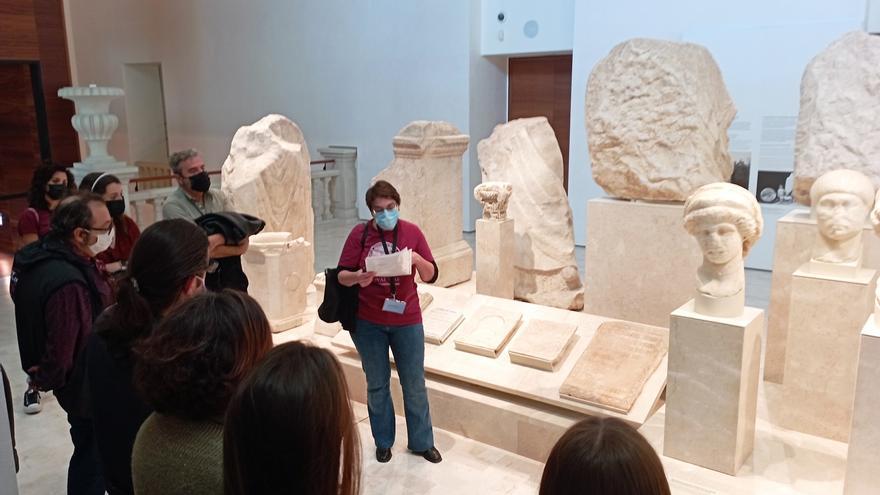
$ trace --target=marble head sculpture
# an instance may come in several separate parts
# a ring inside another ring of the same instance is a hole
[[[872,182],[866,175],[854,170],[840,169],[825,173],[812,184],[810,191],[812,214],[817,223],[818,235],[813,251],[812,260],[825,263],[860,265],[862,250],[862,233],[866,219],[874,204],[875,191]]]
[[[759,204],[749,191],[737,185],[719,182],[701,186],[686,200],[684,208],[684,225],[686,230],[695,237],[703,253],[704,259],[697,273],[699,294],[716,298],[735,296],[742,292],[744,287],[744,270],[743,259],[761,235],[763,227],[763,220]]]

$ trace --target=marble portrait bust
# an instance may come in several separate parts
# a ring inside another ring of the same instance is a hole
[[[743,259],[760,236],[763,228],[763,219],[759,205],[754,197],[748,190],[730,183],[718,182],[699,187],[686,201],[684,207],[684,227],[697,241],[703,254],[703,262],[697,272],[697,295],[695,306],[700,313],[701,302],[717,300],[730,300],[733,302],[714,305],[719,309],[707,310],[717,316],[736,316],[742,313],[744,302],[744,268]]]
[[[812,255],[812,261],[822,263],[848,265],[858,268],[861,264],[862,246],[862,234],[865,222],[874,205],[874,188],[870,179],[859,171],[840,169],[825,173],[812,184],[810,191],[812,217],[816,220],[818,232]]]

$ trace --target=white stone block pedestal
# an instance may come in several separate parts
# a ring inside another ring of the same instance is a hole
[[[875,495],[880,489],[880,448],[880,422],[877,415],[880,410],[880,332],[872,314],[862,328],[855,396],[850,434],[844,490],[844,495]]]
[[[291,233],[283,232],[261,233],[251,237],[249,248],[243,257],[243,267],[249,279],[249,292],[260,304],[264,310],[274,332],[281,332],[304,324],[307,301],[307,291],[311,281],[308,255],[311,245],[302,238],[292,239]]]
[[[787,214],[777,222],[773,261],[770,302],[768,310],[767,337],[764,368],[764,380],[776,383],[783,383],[786,357],[786,346],[788,337],[792,274],[811,258],[811,250],[817,234],[816,221],[810,218],[810,213],[808,209],[799,208]],[[880,237],[873,235],[873,227],[866,222],[863,233],[863,268],[880,269]]]
[[[663,455],[731,475],[735,474],[752,452],[754,444],[761,341],[764,312],[747,306],[741,316],[734,318],[712,317],[695,313],[692,300],[671,313]]]
[[[850,276],[830,276],[811,273],[808,262],[792,275],[788,337],[785,358],[785,379],[783,385],[783,400],[779,423],[784,428],[845,442],[849,439],[859,355],[860,333],[866,318],[872,314],[876,270],[858,269]]]
[[[514,299],[514,292],[515,270],[513,264],[515,257],[515,236],[513,219],[497,220],[477,219],[476,224],[476,293],[507,299]]]
[[[696,272],[702,261],[702,254],[698,245],[683,227],[683,203],[653,203],[604,198],[588,200],[587,212],[588,218],[585,268],[586,274],[585,312],[592,314],[664,327],[669,324],[669,314],[693,297],[693,292],[696,286]]]

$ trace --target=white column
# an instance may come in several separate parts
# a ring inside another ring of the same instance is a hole
[[[335,218],[358,219],[357,206],[357,168],[356,164],[357,154],[357,148],[345,146],[330,146],[318,150],[324,159],[332,159],[336,162],[327,169],[334,168],[340,170],[340,177],[335,181],[332,197]]]

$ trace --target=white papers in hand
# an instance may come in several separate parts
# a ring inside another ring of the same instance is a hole
[[[376,272],[376,276],[383,277],[405,276],[412,274],[412,253],[411,249],[407,248],[400,251],[386,255],[375,255],[367,257],[365,261],[367,272]]]

